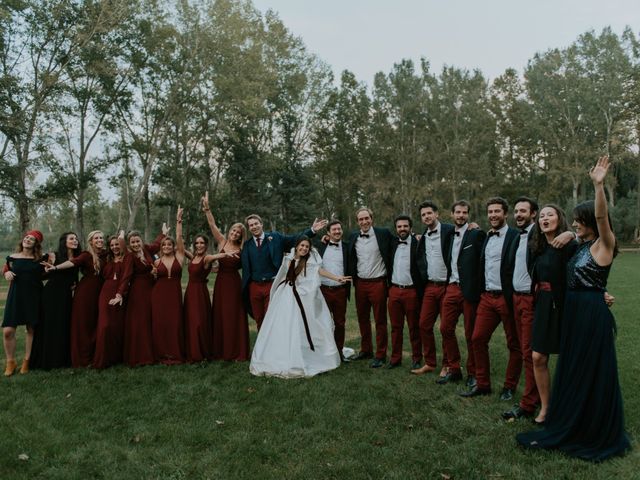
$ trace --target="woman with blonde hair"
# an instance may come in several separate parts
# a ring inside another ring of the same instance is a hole
[[[104,235],[99,229],[89,233],[87,237],[87,248],[79,255],[58,265],[46,267],[47,271],[56,270],[63,270],[78,267],[82,273],[82,277],[75,290],[72,307],[71,317],[70,338],[71,364],[73,368],[87,367],[92,364],[95,352],[96,332],[98,313],[98,300],[103,283],[102,270],[106,261],[107,252],[104,247]]]
[[[34,328],[38,322],[40,315],[42,288],[42,279],[44,268],[41,262],[47,258],[42,256],[42,246],[43,236],[40,231],[32,230],[25,234],[15,252],[7,257],[3,272],[5,278],[10,284],[4,311],[4,317],[2,325],[4,345],[6,360],[5,376],[12,376],[18,366],[15,359],[16,341],[16,330],[19,325],[26,325],[25,354],[20,372],[23,374],[28,372],[33,339]]]
[[[225,237],[216,224],[215,219],[209,208],[208,193],[202,198],[202,207],[205,214],[210,228],[218,247],[218,252],[226,255],[218,260],[219,264],[212,298],[213,358],[218,360],[237,361],[246,361],[250,359],[249,346],[249,336],[248,319],[242,299],[242,282],[239,272],[241,265],[240,255],[246,238],[246,229],[242,223],[235,223],[229,229]]]

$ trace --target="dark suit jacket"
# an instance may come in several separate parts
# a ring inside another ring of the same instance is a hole
[[[342,246],[343,261],[344,275],[348,275],[349,269],[349,243],[343,240],[341,244]],[[329,245],[321,242],[317,246],[318,251],[323,258],[325,252]],[[351,288],[347,288],[347,298],[350,299]]]
[[[297,240],[300,236],[305,235],[312,239],[315,235],[309,227],[301,233],[290,235],[285,235],[279,232],[264,232],[265,237],[264,242],[268,246],[270,258],[275,269],[278,270],[282,263],[284,252],[294,247]],[[253,249],[257,248],[252,237],[245,241],[241,255],[242,273],[242,291],[245,307],[248,313],[252,315],[248,292],[248,286],[250,282],[252,269],[250,260],[249,249]]]
[[[479,302],[482,282],[484,281],[480,276],[480,259],[483,252],[483,248],[486,237],[486,233],[478,229],[467,229],[463,236],[457,261],[457,265],[460,282],[460,286],[463,296],[467,301],[476,303]],[[449,277],[451,274],[451,266],[454,235],[452,233],[452,239],[449,246],[449,250],[445,258]]]
[[[391,248],[393,240],[395,237],[388,228],[384,228],[372,227],[376,237],[380,253],[382,257],[388,275],[391,270]],[[357,256],[355,247],[361,231],[356,231],[351,234],[349,238],[349,274],[353,279],[357,279]]]
[[[419,296],[422,296],[424,288],[421,275],[417,265],[418,247],[419,243],[414,234],[411,234],[412,242],[411,241],[410,260],[410,274],[414,285]],[[389,271],[389,283],[391,283],[394,265],[395,255],[398,245],[398,237],[392,242],[391,253],[391,268]]]
[[[507,231],[503,245],[501,257],[500,274],[503,294],[510,309],[513,310],[513,266],[509,259],[509,255],[514,243],[519,239],[519,230],[509,227]],[[485,272],[485,252],[489,237],[488,234],[483,244],[480,260],[480,280],[481,291],[486,291]]]
[[[418,246],[417,265],[421,275],[423,284],[426,285],[427,281],[429,281],[428,276],[428,266],[425,251],[425,245],[427,233],[427,229],[425,229]],[[450,251],[453,234],[455,227],[451,224],[440,223],[440,237],[442,253],[446,266],[448,253]]]

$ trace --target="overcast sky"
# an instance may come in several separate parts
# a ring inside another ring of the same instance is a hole
[[[431,63],[432,71],[439,72],[444,64],[471,69],[478,68],[492,80],[510,66],[521,72],[534,54],[551,48],[568,46],[582,33],[591,29],[598,31],[610,25],[616,33],[621,34],[626,25],[631,26],[637,35],[640,30],[640,0],[371,0],[253,0],[255,6],[263,12],[269,9],[276,11],[290,31],[303,39],[308,48],[331,66],[337,74],[345,69],[352,70],[358,79],[371,84],[375,73],[381,71],[388,73],[394,64],[404,58],[410,58],[417,62],[424,55]]]

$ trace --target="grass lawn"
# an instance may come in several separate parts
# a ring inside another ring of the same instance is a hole
[[[433,374],[421,377],[410,376],[407,355],[402,369],[373,371],[364,362],[352,362],[332,372],[307,380],[282,380],[251,377],[247,363],[213,363],[167,367],[114,368],[103,371],[69,370],[30,373],[0,380],[0,479],[187,479],[226,478],[277,479],[283,478],[328,479],[473,479],[477,478],[540,479],[575,478],[582,479],[639,478],[640,454],[635,441],[640,435],[640,368],[638,307],[640,276],[640,254],[624,253],[617,259],[611,275],[610,290],[617,300],[613,310],[618,322],[618,360],[626,414],[626,426],[635,444],[628,456],[596,465],[547,452],[528,452],[516,447],[514,434],[534,427],[527,421],[504,423],[499,415],[513,403],[500,401],[497,395],[463,400],[456,395],[459,385],[436,386]],[[503,332],[499,327],[491,344],[493,388],[499,392],[504,375],[507,354]],[[348,322],[348,345],[356,349],[360,345],[353,301]],[[0,283],[0,307],[6,295],[7,283]]]

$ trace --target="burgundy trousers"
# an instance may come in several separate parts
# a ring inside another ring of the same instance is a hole
[[[249,282],[249,297],[253,315],[253,317],[256,322],[259,331],[268,307],[271,287],[273,282]]]
[[[390,364],[399,364],[402,360],[403,338],[403,330],[405,318],[408,326],[412,353],[412,362],[419,362],[422,356],[419,323],[419,314],[420,306],[418,294],[415,288],[401,288],[394,286],[389,287],[388,308],[391,326],[392,352],[390,360]]]
[[[502,322],[505,333],[509,355],[505,378],[504,388],[515,390],[518,383],[522,367],[522,355],[513,316],[503,295],[484,292],[481,296],[476,315],[476,321],[472,338],[475,360],[477,385],[480,390],[491,390],[490,372],[489,343],[492,335],[498,325]]]
[[[534,316],[534,296],[530,294],[524,294],[514,293],[513,297],[515,325],[523,357],[523,361],[525,378],[525,384],[519,407],[528,412],[534,412],[540,400],[537,388],[533,369],[532,350],[531,345]]]
[[[450,372],[455,373],[461,372],[461,357],[456,336],[456,328],[459,316],[463,313],[464,323],[464,331],[467,348],[467,355],[466,370],[468,375],[475,376],[475,361],[472,338],[475,322],[476,313],[478,304],[465,300],[459,284],[448,284],[443,302],[440,329],[443,341],[443,349],[448,360],[448,365]]]
[[[330,311],[332,315],[335,327],[334,330],[334,337],[336,345],[341,356],[342,356],[342,350],[344,346],[347,302],[347,295],[350,284],[346,286],[335,287],[321,286],[321,290]]]
[[[355,283],[356,308],[361,338],[361,352],[366,353],[373,353],[372,336],[372,330],[370,320],[370,312],[373,310],[376,334],[376,347],[375,358],[380,359],[385,359],[387,351],[388,337],[386,307],[387,288],[385,279],[368,280],[358,279]]]
[[[427,282],[422,301],[419,319],[419,325],[424,358],[425,364],[435,368],[437,365],[437,360],[434,330],[434,326],[438,316],[441,314],[443,302],[446,291],[446,285],[441,285],[431,282]],[[446,355],[443,354],[443,366],[447,365]]]

